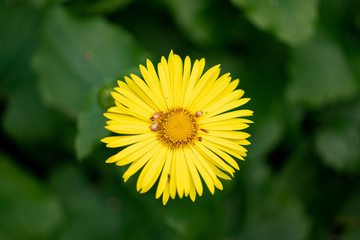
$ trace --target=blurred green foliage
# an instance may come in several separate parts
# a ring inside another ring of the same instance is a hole
[[[0,182],[0,240],[15,239],[272,239],[315,239],[354,240],[360,237],[360,2],[355,0],[156,0],[0,0],[0,115],[1,119]],[[99,139],[109,134],[104,128],[106,119],[101,115],[111,104],[108,93],[118,80],[131,73],[139,74],[138,65],[145,63],[146,57],[156,63],[163,56],[167,56],[171,49],[183,57],[189,55],[193,60],[205,56],[208,68],[221,62],[222,73],[231,72],[233,78],[241,78],[240,86],[252,100],[246,107],[255,111],[254,123],[249,130],[252,135],[247,158],[233,181],[224,182],[224,190],[205,194],[193,203],[188,199],[170,201],[166,206],[154,198],[154,191],[141,195],[135,190],[136,178],[132,178],[124,185],[121,176],[126,170],[103,162],[117,150],[106,149]]]

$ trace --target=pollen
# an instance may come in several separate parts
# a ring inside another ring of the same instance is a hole
[[[187,146],[193,143],[197,135],[198,129],[197,121],[195,119],[195,115],[191,113],[185,109],[181,108],[170,109],[168,112],[162,114],[157,121],[158,125],[157,129],[158,135],[158,139],[170,148],[172,149]]]

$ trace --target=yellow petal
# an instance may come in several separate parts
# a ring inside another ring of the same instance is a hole
[[[217,130],[221,131],[222,130],[242,130],[248,128],[249,126],[248,124],[244,124],[242,120],[240,119],[228,119],[230,120],[226,120],[218,122],[214,122],[200,125],[200,128],[208,130],[208,131]]]
[[[167,205],[166,204],[169,198],[169,185],[168,183],[165,187],[163,194],[163,200],[162,198],[163,205]]]
[[[251,136],[250,135],[250,134],[244,132],[238,131],[220,131],[214,130],[209,132],[209,135],[218,137],[222,138],[235,139],[245,139]]]
[[[160,83],[158,77],[154,68],[151,62],[152,61],[147,60],[147,64],[148,68],[147,70],[144,66],[140,65],[140,70],[144,79],[150,90],[151,91],[154,98],[154,102],[158,103],[160,107],[160,109],[166,109],[166,105],[163,94],[160,87]]]
[[[158,102],[158,98],[155,97],[150,89],[142,79],[141,79],[137,76],[133,74],[130,75],[132,79],[125,77],[125,80],[131,90],[145,102],[150,105],[151,108],[157,111],[159,111],[162,107],[162,105]]]
[[[184,193],[184,167],[183,162],[184,160],[182,155],[181,155],[179,150],[174,150],[175,154],[176,162],[176,185],[178,194],[180,198],[182,198]]]
[[[193,159],[194,164],[198,170],[200,174],[208,188],[211,193],[214,194],[215,189],[214,188],[214,184],[213,180],[215,176],[216,179],[216,177],[214,173],[211,168],[210,168],[206,162],[206,160],[198,153],[196,149],[193,149],[191,146],[189,153],[191,157],[191,159]]]
[[[210,142],[205,139],[203,139],[202,144],[213,151],[219,156],[223,159],[234,168],[238,170],[239,170],[239,167],[237,163],[233,158],[223,151],[218,148],[217,147],[216,145]]]
[[[183,149],[185,156],[186,162],[187,160],[187,165],[189,169],[191,176],[191,178],[197,191],[200,197],[201,195],[202,197],[203,189],[202,183],[200,178],[199,173],[194,163],[194,156],[193,156],[190,151],[192,150],[188,149]]]
[[[159,198],[163,192],[167,183],[168,183],[169,179],[172,162],[172,152],[166,148],[165,157],[166,157],[165,162],[164,168],[163,168],[160,179],[158,185],[156,193],[156,198]]]
[[[135,102],[124,96],[116,92],[112,92],[112,95],[116,101],[117,101],[133,111],[136,112],[144,118],[147,119],[155,112],[153,111],[142,107],[140,102]],[[125,110],[127,111],[126,108]]]
[[[180,106],[184,106],[185,97],[188,84],[190,76],[191,66],[191,61],[189,57],[188,56],[185,58],[184,65],[183,76],[182,80],[181,97]]]
[[[137,182],[137,186],[138,192],[140,189],[140,193],[144,193],[148,191],[154,184],[158,178],[160,174],[164,164],[165,160],[165,148],[161,148],[160,151],[154,154],[149,161],[142,170]]]
[[[208,70],[199,80],[196,84],[194,89],[192,92],[190,97],[192,100],[189,105],[185,105],[185,107],[189,109],[196,101],[197,103],[197,97],[202,97],[201,91],[206,92],[206,89],[212,85],[215,81],[219,75],[220,73],[219,65],[216,65]]]
[[[134,161],[133,162],[129,167],[125,173],[124,172],[123,176],[125,183],[131,175],[132,176],[134,174],[147,163],[150,159],[152,157],[159,152],[160,148],[159,144],[155,145],[152,145],[150,149],[149,148],[145,148],[147,149],[143,151],[142,157],[139,158]]]
[[[140,154],[148,149],[149,146],[154,146],[152,145],[156,144],[156,140],[155,136],[150,138],[143,141],[139,142],[127,147],[111,157],[107,160],[106,159],[106,163],[113,163],[118,161],[126,157],[131,154]]]
[[[120,147],[136,143],[137,142],[145,140],[151,137],[153,137],[153,133],[146,133],[148,134],[143,134],[127,136],[115,136],[107,137],[101,140],[102,142],[107,143],[106,147],[113,148]]]
[[[237,118],[238,117],[251,116],[253,115],[253,111],[249,110],[236,110],[238,111],[233,111],[225,113],[212,117],[203,118],[199,119],[199,124],[202,124],[214,122],[218,122],[235,118],[240,119],[245,123],[251,123],[253,122],[247,119]]]
[[[233,149],[237,151],[241,154],[241,152],[247,152],[247,150],[245,148],[230,140],[225,139],[211,134],[216,131],[212,131],[214,132],[209,132],[209,134],[205,135],[203,135],[203,139],[211,141],[211,142],[219,144],[229,148]]]
[[[229,85],[231,79],[232,78],[228,76],[231,75],[229,73],[223,75],[212,84],[209,84],[209,85],[207,89],[202,91],[192,102],[190,109],[196,112],[196,111],[204,109],[205,106],[217,96]]]
[[[250,99],[251,98],[245,98],[238,100],[229,102],[221,107],[211,112],[209,110],[207,113],[204,117],[205,118],[213,117],[213,116],[226,112],[235,108],[237,108],[247,103]]]
[[[115,88],[119,94],[120,93],[123,97],[124,95],[125,99],[129,100],[136,104],[139,108],[141,108],[145,111],[151,114],[157,111],[157,108],[151,108],[148,104],[148,103],[144,101],[136,95],[130,91],[124,88]],[[119,102],[123,103],[124,102],[124,98],[122,98],[123,100]]]
[[[233,177],[234,169],[230,166],[228,165],[221,159],[215,154],[205,147],[204,147],[202,143],[198,143],[195,145],[195,149],[197,149],[200,154],[205,158],[203,159],[207,159],[207,160],[223,170],[229,172]]]
[[[175,151],[172,150],[171,159],[172,157],[171,163],[172,161],[171,170],[171,174],[169,176],[170,180],[169,185],[169,190],[171,198],[174,199],[176,195],[177,186],[176,185],[176,162],[177,160],[175,155]]]
[[[200,65],[198,60],[196,60],[192,69],[187,85],[183,102],[183,106],[187,106],[188,105],[190,101],[190,97],[194,87],[197,80],[198,75],[200,70]]]
[[[168,70],[167,63],[164,57],[162,57],[161,61],[162,62],[158,64],[158,70],[161,87],[168,109],[172,107],[172,99],[170,85],[169,74]]]

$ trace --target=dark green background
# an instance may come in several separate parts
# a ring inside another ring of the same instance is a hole
[[[0,116],[1,122],[0,149],[0,240],[19,239],[232,239],[290,239],[294,240],[309,239],[354,240],[360,238],[360,1],[355,0],[92,0],[0,0]],[[105,130],[104,109],[112,104],[108,93],[118,80],[131,73],[139,74],[138,64],[144,64],[147,57],[156,64],[162,56],[167,56],[172,49],[183,58],[188,55],[194,60],[205,56],[207,69],[220,62],[223,74],[230,72],[234,78],[241,78],[239,87],[245,90],[245,96],[253,99],[245,107],[254,111],[253,123],[248,131],[252,134],[248,157],[240,165],[241,169],[232,181],[224,181],[224,190],[211,195],[208,191],[193,204],[188,198],[172,200],[165,206],[154,198],[155,190],[142,195],[136,192],[136,176],[124,185],[121,176],[126,170],[103,162],[117,150],[107,149],[99,140],[110,133]]]

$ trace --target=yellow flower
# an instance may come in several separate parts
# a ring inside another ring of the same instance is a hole
[[[112,93],[116,106],[109,108],[105,116],[110,119],[107,123],[106,129],[121,135],[108,137],[101,140],[111,148],[128,146],[106,160],[107,163],[115,163],[120,166],[131,164],[123,176],[125,182],[137,172],[142,169],[137,181],[137,190],[141,193],[147,192],[158,181],[156,193],[156,198],[162,197],[164,206],[170,197],[174,199],[177,193],[180,198],[189,196],[194,202],[197,194],[201,196],[203,192],[202,180],[213,195],[216,188],[223,190],[222,182],[217,178],[230,179],[234,176],[235,169],[240,170],[235,158],[243,160],[247,151],[243,146],[251,143],[245,139],[251,135],[240,130],[247,128],[252,121],[240,117],[252,116],[252,111],[237,108],[250,101],[250,98],[243,98],[244,91],[237,88],[239,80],[231,81],[230,73],[220,76],[220,65],[214,66],[203,74],[205,59],[196,60],[192,68],[190,58],[186,57],[184,63],[180,57],[171,51],[167,61],[163,56],[156,71],[151,61],[147,60],[146,67],[140,65],[140,69],[143,79],[132,74],[123,81],[118,81],[118,85]]]

